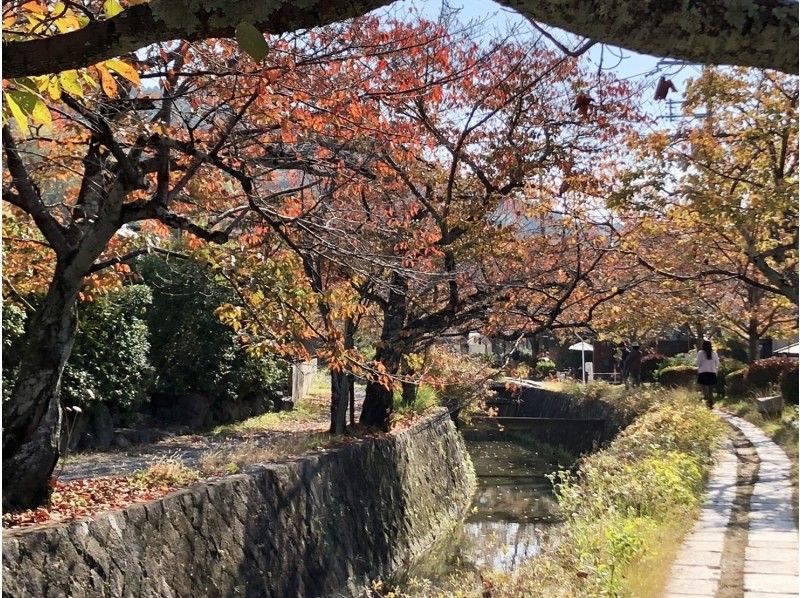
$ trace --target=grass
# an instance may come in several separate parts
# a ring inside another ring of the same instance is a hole
[[[401,416],[414,415],[419,415],[424,413],[431,408],[438,405],[438,394],[434,388],[425,384],[421,384],[417,389],[416,397],[413,402],[409,404],[403,401],[401,389],[396,387],[393,394],[393,412]]]
[[[300,400],[292,411],[271,412],[256,416],[234,423],[217,426],[212,431],[212,436],[244,436],[263,431],[288,428],[287,424],[319,419],[323,414],[327,413],[329,396],[322,402],[318,396],[311,395]]]
[[[692,527],[701,502],[704,480],[712,464],[712,455],[726,434],[725,426],[702,405],[694,393],[687,391],[648,390],[654,405],[618,436],[608,447],[581,460],[578,473],[561,472],[555,477],[557,497],[565,520],[562,539],[558,546],[527,562],[509,575],[491,574],[495,597],[552,596],[629,596],[642,597],[657,596],[662,593],[667,573],[665,563],[671,562],[680,545],[682,536]]]

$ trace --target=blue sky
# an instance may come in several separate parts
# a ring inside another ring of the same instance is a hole
[[[657,117],[667,116],[669,108],[666,102],[656,102],[652,100],[656,83],[662,74],[672,80],[680,93],[670,93],[670,99],[681,100],[687,78],[698,77],[701,68],[696,65],[676,65],[674,61],[665,62],[661,58],[644,55],[612,46],[595,45],[588,53],[588,59],[599,66],[601,59],[604,67],[610,69],[622,78],[628,78],[645,84],[641,99],[642,105],[650,115]],[[460,21],[484,20],[487,28],[504,31],[516,26],[520,28],[522,34],[537,38],[539,34],[526,19],[517,13],[490,0],[448,0],[447,4],[450,8],[459,10]],[[413,6],[426,17],[436,18],[442,9],[442,0],[403,0],[392,5],[390,9],[400,15]],[[548,27],[548,31],[568,47],[575,47],[580,44],[580,39],[573,35],[558,29]],[[670,121],[659,119],[659,125],[668,126]],[[675,106],[674,111],[678,112],[679,108]]]

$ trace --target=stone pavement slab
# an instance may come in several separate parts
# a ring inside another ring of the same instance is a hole
[[[720,566],[726,531],[736,493],[737,473],[737,460],[732,443],[728,441],[725,447],[717,456],[717,462],[711,473],[706,491],[706,498],[700,515],[692,531],[685,540],[670,572],[670,579],[666,592],[667,598],[684,598],[695,597],[712,598],[716,594],[721,572]]]
[[[790,483],[790,461],[784,452],[756,426],[740,418],[727,414],[721,414],[730,424],[741,431],[754,446],[759,460],[758,478],[754,487],[750,505],[747,547],[745,551],[744,574],[744,597],[751,598],[797,596],[800,591],[800,579],[798,575],[798,560],[800,553],[797,524],[792,506],[792,489]]]

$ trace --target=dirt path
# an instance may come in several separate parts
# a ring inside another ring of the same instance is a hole
[[[98,452],[85,452],[68,455],[56,469],[55,476],[62,481],[110,476],[129,475],[154,463],[168,459],[181,461],[185,465],[192,468],[198,468],[204,456],[214,452],[223,453],[236,449],[253,450],[287,446],[306,438],[311,434],[327,431],[330,417],[324,407],[308,419],[283,421],[266,430],[250,431],[242,435],[229,436],[206,434],[177,435],[156,442],[123,449]],[[363,387],[355,387],[356,414],[360,413],[364,397]]]

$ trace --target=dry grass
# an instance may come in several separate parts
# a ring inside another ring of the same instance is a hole
[[[297,456],[315,450],[324,450],[332,445],[333,439],[328,433],[318,433],[294,435],[271,439],[268,445],[259,444],[258,440],[243,441],[235,445],[210,451],[201,456],[199,463],[199,470],[206,475],[216,475],[235,474],[249,466],[263,463],[272,462],[289,457]]]

